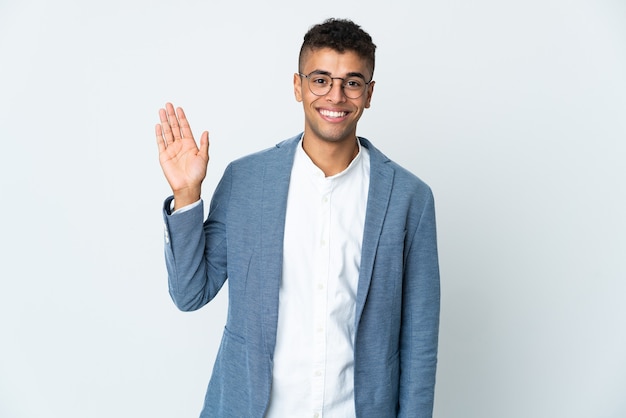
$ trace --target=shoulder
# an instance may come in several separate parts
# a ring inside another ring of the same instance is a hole
[[[238,168],[261,166],[263,166],[273,161],[281,162],[285,162],[285,157],[289,155],[293,155],[302,134],[297,135],[279,142],[276,145],[239,158],[231,162],[230,166]]]
[[[431,196],[432,192],[430,186],[415,174],[389,158],[381,151],[372,144],[372,142],[365,138],[359,137],[362,146],[368,149],[370,156],[370,169],[372,173],[387,171],[393,173],[393,188],[404,193],[416,193],[422,195]]]
[[[239,158],[233,161],[227,166],[222,178],[222,182],[230,185],[233,189],[242,190],[248,192],[252,190],[260,192],[264,189],[264,184],[269,181],[274,185],[282,184],[285,180],[288,181],[290,174],[296,147],[299,141],[300,136],[296,136],[280,142],[273,147],[262,150]]]

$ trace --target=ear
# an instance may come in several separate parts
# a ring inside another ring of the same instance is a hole
[[[302,78],[298,73],[294,73],[293,83],[294,85],[294,92],[295,98],[297,102],[302,102],[303,98],[302,97]]]
[[[375,81],[371,81],[371,82],[368,86],[367,93],[366,91],[367,97],[365,105],[365,108],[369,108],[370,106],[373,93],[374,89]]]

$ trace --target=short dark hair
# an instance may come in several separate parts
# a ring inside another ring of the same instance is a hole
[[[373,75],[375,64],[375,52],[376,46],[372,41],[372,37],[358,25],[349,20],[331,18],[310,28],[304,37],[304,41],[301,47],[299,57],[299,71],[302,71],[303,60],[308,52],[318,49],[326,48],[330,48],[340,53],[347,51],[353,51],[363,59],[367,61],[369,68]]]

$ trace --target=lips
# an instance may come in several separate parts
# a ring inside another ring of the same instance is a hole
[[[319,113],[323,116],[327,118],[333,119],[337,119],[345,117],[348,113],[349,112],[341,111],[335,111],[324,109],[319,109]]]

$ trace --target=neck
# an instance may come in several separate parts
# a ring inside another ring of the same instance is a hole
[[[310,140],[305,134],[302,145],[305,152],[316,166],[322,170],[327,178],[339,173],[346,169],[357,155],[359,150],[357,137],[354,137],[354,140],[337,142],[321,141]]]

